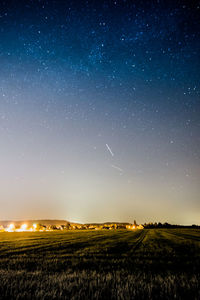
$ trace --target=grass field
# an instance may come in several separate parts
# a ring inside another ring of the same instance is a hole
[[[0,299],[7,299],[171,299],[200,299],[200,230],[190,229],[145,229],[134,231],[108,231],[104,230],[98,231],[80,231],[28,233],[0,233]]]

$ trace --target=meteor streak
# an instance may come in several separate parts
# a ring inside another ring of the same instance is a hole
[[[116,169],[120,171],[121,172],[123,172],[123,168],[122,170],[121,168],[114,165],[111,165],[111,167]]]
[[[108,144],[106,144],[106,146],[112,157],[114,156],[114,154]]]

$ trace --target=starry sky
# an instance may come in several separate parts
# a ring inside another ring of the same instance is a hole
[[[200,170],[200,9],[200,1],[130,1],[126,0],[88,1],[7,0],[0,3],[0,207],[0,219],[29,219],[54,218],[80,222],[125,221],[131,222],[135,219],[140,223],[157,221],[184,224],[200,224],[200,192],[199,188]]]

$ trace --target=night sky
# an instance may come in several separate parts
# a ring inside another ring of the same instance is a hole
[[[0,211],[0,219],[32,219],[51,218],[82,222],[122,221],[132,222],[135,218],[139,223],[156,221],[186,224],[200,224],[200,81],[200,1],[100,1],[71,1],[7,0],[0,3]]]

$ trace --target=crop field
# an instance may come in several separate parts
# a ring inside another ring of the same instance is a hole
[[[146,229],[133,231],[123,230],[66,231],[18,233],[0,233],[0,299],[171,299],[200,299],[200,230],[196,229]]]

